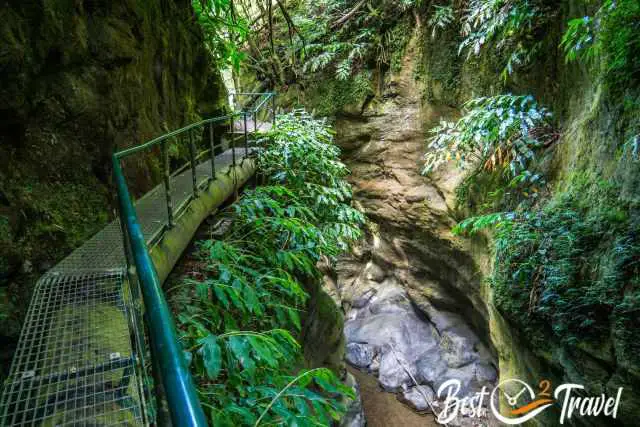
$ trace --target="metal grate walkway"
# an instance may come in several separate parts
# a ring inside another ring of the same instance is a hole
[[[73,272],[84,269],[104,269],[123,268],[125,264],[125,258],[121,228],[118,220],[115,220],[91,238],[53,268],[50,272]],[[143,233],[148,242],[162,229],[168,218],[164,188],[162,183],[146,194],[135,203]],[[174,203],[177,207],[192,196],[192,184],[191,171],[187,170],[172,179],[171,196]],[[215,165],[217,174],[225,173],[232,162],[232,154],[230,149],[216,156]],[[207,160],[196,167],[198,184],[201,186],[211,178],[211,161]],[[245,148],[236,148],[236,160],[238,164],[245,155]]]
[[[47,274],[39,283],[28,312],[24,331],[19,342],[10,377],[4,393],[2,420],[4,425],[135,425],[144,423],[142,383],[136,364],[136,356],[133,350],[130,331],[131,315],[129,311],[131,296],[123,271],[116,270],[111,272],[100,271],[75,275]]]
[[[131,287],[125,273],[126,265],[121,228],[116,219],[43,276],[37,283],[9,374],[0,401],[0,426],[122,425],[146,425],[152,422],[148,418],[142,343],[139,331],[141,320],[132,298],[136,290]],[[144,236],[149,242],[167,223],[166,199],[163,186],[159,185],[136,202],[136,207]],[[191,169],[171,178],[171,195],[177,206],[192,197],[193,186]],[[226,173],[232,162],[231,149],[215,157],[216,174]],[[196,169],[197,182],[201,186],[211,179],[211,159],[198,165]],[[238,164],[248,153],[243,148],[236,148],[235,154]]]

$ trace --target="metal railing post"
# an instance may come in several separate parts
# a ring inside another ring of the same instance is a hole
[[[125,221],[120,209],[117,210],[118,216],[118,222],[120,226],[122,238],[123,238],[123,246],[125,258],[125,266],[127,274],[130,275],[134,274],[134,265],[133,257],[129,243],[129,238],[128,233],[126,227]]]
[[[272,105],[272,126],[275,126],[276,120],[276,106],[275,93],[272,93],[271,97]]]
[[[149,329],[149,337],[155,364],[160,371],[173,425],[189,427],[204,427],[208,425],[197,395],[196,387],[185,360],[171,312],[163,293],[162,286],[148,248],[123,174],[118,156],[114,153],[113,166],[121,219],[124,223],[131,246],[131,250],[141,288]]]
[[[162,142],[163,168],[163,175],[165,194],[166,199],[167,213],[168,227],[171,228],[175,225],[173,211],[173,207],[171,193],[170,165],[169,158],[169,153],[167,141],[166,140]]]
[[[246,110],[243,115],[244,123],[244,143],[245,151],[243,159],[247,157],[248,151],[248,139],[247,120],[247,115]]]
[[[138,299],[135,293],[140,293],[143,303],[133,310],[129,321],[141,326],[142,310],[144,306],[144,321],[148,326],[148,334],[154,371],[166,394],[167,406],[170,412],[172,424],[188,427],[204,427],[208,425],[196,388],[179,341],[176,326],[148,247],[122,168],[121,159],[161,144],[162,155],[163,179],[169,228],[175,226],[175,214],[190,203],[191,196],[174,211],[172,189],[176,182],[171,182],[172,178],[169,151],[170,141],[182,143],[187,132],[190,164],[183,164],[175,173],[188,181],[186,171],[190,166],[192,175],[193,197],[199,193],[197,177],[197,161],[206,154],[196,152],[198,134],[193,135],[197,130],[205,146],[206,132],[201,126],[209,124],[209,144],[211,151],[211,176],[215,180],[216,170],[215,160],[216,132],[212,124],[220,122],[220,130],[217,135],[219,146],[225,154],[231,148],[232,163],[228,173],[234,172],[234,191],[237,198],[239,182],[235,169],[236,165],[236,136],[241,137],[242,133],[235,131],[236,119],[243,115],[245,157],[248,153],[250,133],[247,122],[252,115],[254,122],[253,133],[257,136],[259,111],[268,122],[268,102],[271,97],[272,123],[276,123],[276,110],[275,93],[243,94],[241,96],[258,95],[259,101],[253,109],[245,108],[225,116],[202,120],[148,141],[113,154],[113,168],[119,207],[119,218],[122,232],[126,263],[131,282],[132,299]],[[144,342],[141,338],[143,334],[138,333],[132,355],[137,358],[136,362],[144,366]],[[231,146],[225,145],[225,122],[230,121]],[[240,94],[232,94],[232,104],[239,104]]]
[[[231,141],[232,161],[232,166],[234,169],[236,165],[235,148],[235,137],[234,133],[235,129],[235,116],[232,115],[231,120],[231,133],[230,131],[231,137]]]
[[[214,125],[213,123],[209,123],[209,138],[210,148],[211,154],[210,152],[211,164],[211,180],[215,180],[216,175],[215,164],[215,153],[214,130]]]
[[[258,127],[257,116],[257,112],[255,109],[253,112],[254,130],[254,138],[257,133]]]
[[[193,192],[193,196],[197,198],[198,192],[197,182],[196,161],[196,153],[195,146],[192,135],[192,131],[188,131],[189,152],[191,164],[192,178]]]

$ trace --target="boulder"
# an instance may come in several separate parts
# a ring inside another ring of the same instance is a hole
[[[416,411],[426,413],[431,413],[432,411],[430,406],[436,399],[435,393],[431,387],[424,385],[411,387],[407,390],[397,395],[398,400],[406,404]]]
[[[373,262],[369,262],[365,268],[364,273],[365,271],[365,279],[380,283],[383,281],[386,275],[383,269]]]
[[[352,309],[344,328],[347,344],[347,361],[352,365],[362,369],[367,369],[377,375],[380,387],[387,392],[400,393],[399,399],[418,411],[426,411],[426,404],[416,384],[429,390],[429,397],[448,379],[460,380],[459,396],[468,396],[481,389],[483,385],[493,385],[498,377],[493,361],[479,339],[456,312],[438,311],[432,306],[428,317],[419,312],[411,302],[405,289],[398,285],[393,278],[388,278],[375,289],[366,290],[355,300],[368,301]],[[429,321],[430,317],[436,319],[442,331]]]
[[[393,352],[387,351],[381,355],[380,362],[380,366],[378,374],[378,380],[381,387],[386,391],[392,392],[396,392],[413,383],[408,373],[398,361]]]
[[[369,367],[373,361],[376,351],[375,347],[369,344],[357,343],[352,342],[347,344],[346,349],[346,359],[349,364],[358,368],[364,369]]]
[[[353,300],[352,303],[352,307],[359,309],[365,307],[376,293],[376,289],[372,288],[366,291],[361,295]]]

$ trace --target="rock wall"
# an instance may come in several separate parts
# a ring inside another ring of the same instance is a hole
[[[200,30],[192,15],[190,0],[130,1],[58,0],[45,2],[8,0],[0,5],[0,203],[0,298],[1,346],[9,355],[17,337],[33,284],[39,276],[100,228],[112,217],[114,198],[111,188],[111,154],[114,150],[139,143],[220,109],[224,100],[224,88],[203,45]],[[139,157],[124,165],[138,195],[159,179],[158,161]]]
[[[563,137],[549,153],[551,189],[562,189],[576,172],[590,174],[601,179],[615,178],[621,185],[621,199],[640,201],[640,170],[635,163],[620,160],[619,147],[640,119],[637,110],[624,107],[608,88],[579,64],[566,64],[558,42],[568,18],[584,13],[577,1],[562,2],[547,35],[540,62],[506,85],[494,76],[500,75],[489,54],[467,62],[456,54],[459,37],[449,32],[434,40],[428,32],[410,43],[400,72],[385,77],[384,85],[373,101],[365,98],[361,115],[350,111],[336,119],[337,139],[351,172],[355,198],[372,222],[367,241],[349,258],[340,261],[335,275],[327,279],[326,287],[346,314],[347,360],[353,365],[375,372],[382,387],[411,396],[410,381],[400,371],[394,376],[382,375],[382,344],[374,341],[379,334],[398,335],[394,342],[417,340],[407,325],[424,329],[422,336],[441,334],[450,325],[456,325],[453,335],[463,350],[469,342],[476,351],[464,356],[473,360],[476,376],[467,376],[470,384],[481,385],[479,373],[487,366],[499,367],[499,379],[518,378],[536,386],[541,379],[550,379],[554,385],[567,382],[585,384],[589,395],[615,395],[618,386],[625,388],[617,423],[631,426],[639,409],[637,369],[619,352],[616,356],[614,340],[602,344],[607,351],[587,345],[568,348],[550,336],[546,348],[532,348],[529,341],[493,304],[492,290],[485,280],[492,272],[492,253],[487,236],[461,240],[450,233],[452,225],[469,213],[456,210],[454,190],[463,177],[453,168],[441,170],[428,179],[420,175],[427,131],[441,118],[455,118],[463,102],[476,96],[504,93],[530,93],[553,111]],[[421,349],[408,345],[405,361],[424,385],[438,386],[417,363]],[[548,410],[534,420],[541,425],[556,425],[559,411]],[[602,420],[573,418],[573,422],[601,425]],[[394,313],[371,331],[366,322],[376,322],[389,313]],[[443,360],[451,361],[446,349],[435,347]],[[450,372],[464,378],[463,372]]]
[[[353,187],[355,203],[365,212],[370,221],[366,240],[350,256],[339,261],[334,274],[326,278],[325,289],[345,311],[346,360],[351,365],[374,374],[383,389],[394,394],[420,412],[431,411],[424,401],[424,392],[435,407],[434,391],[446,380],[454,378],[461,380],[462,393],[478,391],[485,385],[495,385],[498,362],[491,342],[488,320],[489,316],[479,272],[470,242],[453,236],[450,230],[454,224],[455,188],[462,175],[453,168],[441,172],[437,179],[429,179],[420,174],[425,144],[425,132],[441,116],[455,114],[455,110],[447,108],[435,110],[422,102],[423,87],[414,77],[416,73],[420,32],[416,31],[407,49],[400,72],[387,76],[382,91],[362,116],[339,117],[336,121],[336,141],[343,151],[343,160],[351,170],[350,181]]]
[[[425,34],[422,44],[422,80],[425,87],[425,101],[435,108],[458,106],[470,98],[501,93],[530,94],[553,112],[561,137],[547,154],[550,164],[547,177],[553,192],[564,191],[576,174],[585,174],[600,180],[612,179],[620,184],[620,200],[636,203],[640,201],[640,169],[637,162],[621,159],[620,148],[633,131],[640,128],[640,116],[637,88],[614,89],[582,63],[567,64],[559,44],[569,19],[590,14],[584,2],[567,0],[558,3],[556,13],[546,31],[541,54],[534,65],[518,73],[506,84],[495,78],[499,72],[493,65],[491,55],[484,55],[466,62],[455,54],[460,36],[447,32],[436,40]],[[495,308],[490,287],[484,283],[482,292],[486,303],[491,341],[498,353],[501,379],[517,377],[536,385],[544,377],[556,384],[565,383],[585,384],[588,395],[615,395],[618,387],[625,387],[617,422],[623,425],[633,425],[640,410],[640,400],[637,396],[640,385],[637,365],[629,360],[623,351],[617,351],[618,344],[614,338],[596,345],[585,343],[571,347],[561,344],[555,337],[549,336],[545,348],[533,348],[526,337]],[[491,260],[476,253],[471,254],[483,277],[490,276],[492,269]],[[547,411],[534,420],[543,425],[552,425],[558,422],[558,412]],[[577,419],[572,422],[599,425],[610,420]],[[481,237],[471,244],[481,249],[487,243]],[[629,213],[636,223],[640,223],[640,215],[637,211]],[[612,336],[616,325],[611,324]]]

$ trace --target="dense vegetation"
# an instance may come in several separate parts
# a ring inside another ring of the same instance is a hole
[[[363,216],[350,206],[350,188],[343,179],[348,171],[338,159],[339,151],[332,143],[331,131],[323,121],[314,119],[302,110],[278,117],[276,127],[266,135],[258,152],[257,162],[267,184],[247,192],[227,212],[231,227],[221,240],[214,239],[198,242],[199,271],[184,280],[179,295],[175,298],[184,345],[192,354],[191,368],[198,379],[201,399],[215,425],[256,425],[260,424],[313,425],[328,425],[345,410],[339,399],[352,392],[343,386],[333,372],[327,369],[302,370],[301,348],[296,338],[300,334],[310,288],[322,277],[316,265],[321,257],[335,258],[360,234],[359,226],[363,223]]]
[[[452,161],[467,172],[457,191],[460,222],[452,231],[456,234],[489,236],[494,263],[488,280],[497,309],[538,348],[550,340],[569,349],[612,343],[605,358],[636,372],[640,363],[638,334],[640,303],[640,208],[637,198],[623,196],[620,174],[589,170],[592,152],[586,151],[584,163],[572,163],[573,173],[558,177],[560,166],[552,164],[569,130],[563,121],[575,106],[554,109],[559,91],[535,91],[530,80],[543,74],[550,52],[592,79],[593,91],[602,95],[577,127],[610,130],[614,142],[608,160],[624,165],[629,176],[640,168],[640,2],[636,0],[575,0],[563,7],[582,13],[559,22],[558,2],[547,0],[257,0],[192,0],[177,13],[178,4],[92,7],[51,2],[41,11],[28,5],[6,10],[5,53],[0,60],[8,76],[19,76],[4,88],[6,107],[6,177],[0,172],[0,304],[0,318],[15,337],[20,323],[16,313],[26,292],[17,281],[3,285],[19,271],[36,276],[108,221],[109,156],[112,148],[220,110],[220,98],[207,104],[200,98],[224,92],[212,82],[217,69],[230,68],[243,89],[279,91],[281,105],[305,104],[321,115],[360,114],[379,96],[390,72],[398,71],[413,30],[423,26],[428,40],[450,46],[456,70],[470,64],[493,81],[478,93],[471,89],[455,98],[461,116],[441,122],[428,136],[423,173],[429,176]],[[279,116],[276,127],[262,138],[256,159],[265,185],[248,191],[222,215],[231,225],[222,237],[197,242],[197,268],[182,279],[171,297],[202,403],[214,425],[330,425],[344,413],[343,397],[351,396],[336,373],[324,368],[307,369],[300,343],[312,292],[322,279],[317,263],[340,256],[359,235],[364,216],[351,206],[351,191],[329,126],[302,110]],[[155,167],[139,165],[139,193],[149,187]],[[596,122],[602,110],[611,111],[613,125]],[[445,83],[446,90],[461,82]]]
[[[497,220],[495,236],[496,261],[494,273],[490,280],[496,292],[496,304],[538,345],[543,345],[549,333],[568,345],[578,345],[586,340],[596,344],[605,341],[611,332],[609,324],[617,325],[613,331],[622,345],[615,350],[638,363],[638,343],[632,330],[640,310],[640,237],[637,232],[637,225],[630,219],[629,204],[618,200],[618,189],[608,181],[593,181],[587,176],[575,176],[569,189],[557,193],[553,198],[539,207],[514,212]]]
[[[562,39],[562,45],[566,53],[567,61],[581,60],[593,63],[599,61],[595,65],[609,83],[613,85],[619,90],[631,87],[637,87],[640,75],[640,59],[637,54],[640,49],[640,3],[633,0],[605,0],[593,15],[581,17],[571,20],[568,24],[568,28]]]
[[[307,0],[267,2],[242,0],[235,3],[215,0],[203,3],[207,8],[197,7],[200,21],[213,31],[223,27],[228,35],[225,41],[232,40],[245,48],[238,51],[231,47],[222,49],[233,64],[240,57],[247,77],[250,73],[262,85],[286,89],[293,85],[298,89],[297,95],[306,98],[294,100],[312,105],[320,115],[331,115],[374,94],[373,76],[391,68],[398,68],[403,49],[409,38],[412,13],[422,7],[420,1],[406,0],[398,2],[385,0],[359,1],[332,0],[312,1]]]
[[[444,121],[437,127],[431,129],[432,136],[425,159],[423,174],[428,174],[449,161],[455,160],[458,167],[473,169],[458,189],[458,203],[463,202],[477,176],[484,172],[500,174],[503,187],[510,188],[511,192],[506,192],[502,188],[494,189],[492,199],[499,199],[501,204],[505,205],[513,192],[518,197],[524,192],[528,191],[535,195],[538,187],[545,181],[535,169],[535,151],[553,142],[555,136],[550,124],[551,113],[545,108],[539,106],[531,96],[498,95],[494,97],[473,99],[465,104],[463,108],[464,116],[455,123]]]
[[[470,100],[464,107],[462,118],[455,123],[444,122],[433,130],[423,172],[427,174],[452,159],[469,171],[458,192],[460,206],[475,215],[461,222],[452,231],[459,234],[474,234],[491,227],[495,254],[494,271],[489,279],[495,293],[495,303],[505,316],[533,339],[534,348],[542,347],[550,335],[567,346],[581,346],[587,342],[596,347],[613,338],[618,359],[638,365],[637,335],[634,331],[640,295],[640,243],[638,233],[637,202],[623,198],[616,177],[604,178],[592,173],[573,173],[561,187],[549,187],[547,181],[549,149],[560,137],[551,113],[538,105],[531,95],[516,96],[508,94]],[[638,111],[637,78],[640,72],[638,57],[640,50],[640,3],[633,1],[604,1],[594,14],[570,20],[560,43],[568,62],[580,60],[589,67],[601,86],[622,103],[624,111]],[[534,35],[551,17],[542,1],[499,1],[470,2],[460,21],[464,38],[459,49],[478,55],[486,44],[492,44],[498,52],[508,51],[503,76],[506,80],[514,71],[513,64],[534,65],[542,37]],[[618,162],[637,165],[639,128],[631,122],[625,122],[617,151]],[[434,38],[444,28],[454,24],[458,11],[438,6],[431,22]]]
[[[633,370],[639,361],[636,327],[640,292],[640,251],[634,202],[620,198],[620,187],[614,176],[605,178],[593,173],[576,173],[561,186],[556,188],[551,164],[563,131],[563,111],[553,111],[553,100],[522,88],[528,74],[544,67],[550,50],[556,49],[563,62],[580,63],[608,93],[629,111],[638,111],[638,99],[633,89],[638,77],[638,2],[624,1],[583,4],[590,16],[578,17],[558,25],[557,1],[540,0],[442,1],[438,2],[371,0],[327,0],[316,2],[240,2],[238,19],[246,24],[235,36],[246,41],[242,59],[257,81],[282,89],[287,103],[303,102],[324,115],[362,114],[381,92],[389,73],[398,71],[413,29],[424,24],[428,39],[457,46],[456,66],[477,67],[479,73],[492,74],[493,83],[480,93],[463,93],[460,118],[443,121],[430,132],[423,173],[428,176],[451,161],[467,172],[457,191],[459,214],[469,216],[453,229],[456,234],[473,234],[489,228],[493,252],[493,270],[488,278],[495,306],[533,348],[544,349],[551,340],[556,348],[604,347],[613,342],[604,357]],[[621,162],[637,161],[640,131],[630,119],[622,125],[624,136],[616,148]],[[427,78],[420,62],[415,77]]]
[[[323,114],[362,114],[381,92],[389,73],[398,70],[413,29],[424,26],[425,38],[444,45],[456,54],[439,52],[435,58],[452,69],[429,77],[424,69],[438,73],[438,65],[418,63],[415,78],[437,79],[442,91],[454,93],[455,87],[467,89],[444,99],[447,104],[460,103],[460,117],[440,122],[429,134],[423,173],[429,176],[451,161],[467,172],[457,191],[458,213],[463,219],[452,232],[469,235],[482,232],[490,240],[493,251],[493,270],[487,279],[492,289],[493,301],[502,315],[538,349],[552,341],[552,348],[602,350],[597,357],[614,363],[615,368],[638,372],[637,316],[640,293],[640,248],[637,192],[622,187],[636,173],[640,156],[640,86],[640,3],[634,0],[579,1],[559,3],[548,0],[467,0],[439,1],[338,0],[266,2],[239,2],[237,15],[244,25],[234,36],[247,41],[241,55],[257,81],[290,91],[288,103],[304,102]],[[577,119],[574,102],[581,97],[560,86],[573,76],[560,67],[574,67],[595,93],[593,107]],[[562,152],[569,138],[579,138],[584,148],[583,158]],[[463,68],[491,79],[488,83],[460,81]],[[586,139],[598,133],[595,129],[606,131],[606,148]],[[567,366],[547,354],[539,354],[563,370]],[[568,158],[574,162],[571,166],[557,165]],[[554,84],[534,82],[548,77]],[[575,128],[590,130],[577,134]]]

